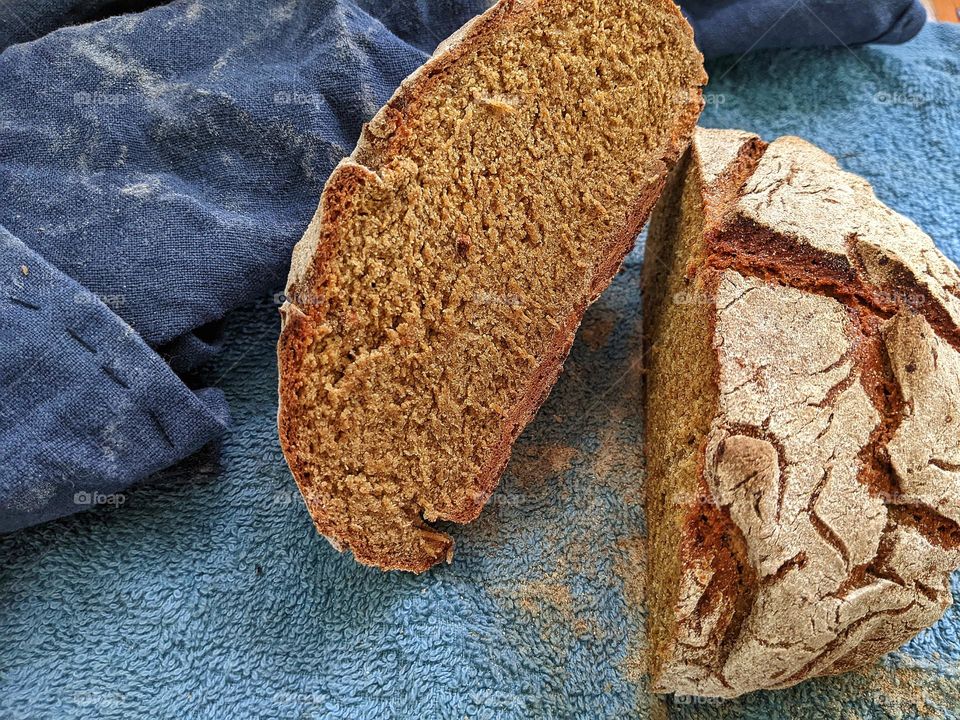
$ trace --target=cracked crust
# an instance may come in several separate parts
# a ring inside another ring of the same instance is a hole
[[[663,502],[670,447],[648,447],[652,488],[647,507],[667,507],[662,518],[652,516],[651,621],[653,685],[657,691],[732,697],[757,689],[786,687],[815,676],[838,673],[870,663],[938,620],[951,601],[948,575],[960,565],[960,361],[957,327],[957,269],[915,225],[879,203],[866,181],[840,170],[833,158],[798,138],[781,138],[766,146],[743,132],[697,130],[684,176],[674,178],[673,206],[662,204],[655,210],[648,257],[662,257],[664,245],[685,237],[684,253],[701,258],[694,266],[677,256],[647,282],[673,282],[697,288],[699,303],[651,310],[655,319],[644,327],[648,352],[648,423],[655,435],[670,422],[669,404],[657,398],[670,386],[663,373],[673,372],[711,398],[699,429],[689,439],[700,459],[683,478],[669,481],[689,494]],[[665,351],[683,331],[703,344],[709,357],[700,367],[672,365]],[[698,308],[710,318],[699,331],[681,328],[699,323]],[[703,532],[705,518],[718,528],[711,537]]]
[[[284,453],[318,530],[339,549],[348,549],[364,564],[420,572],[452,556],[453,540],[427,524],[440,519],[467,523],[477,516],[496,486],[517,436],[533,416],[557,378],[584,311],[612,279],[690,136],[702,106],[701,87],[706,79],[690,28],[670,0],[617,0],[584,4],[565,0],[502,0],[441,45],[364,129],[354,154],[340,163],[328,180],[316,214],[293,254],[278,350],[280,377],[279,436]]]

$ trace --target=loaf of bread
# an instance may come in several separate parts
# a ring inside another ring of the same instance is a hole
[[[650,541],[649,632],[653,686],[656,691],[730,697],[761,688],[783,688],[814,676],[835,674],[868,664],[937,621],[951,602],[949,576],[960,562],[960,273],[919,228],[878,201],[867,181],[841,170],[833,158],[799,138],[783,137],[767,145],[746,132],[697,130],[691,149],[673,174],[653,215],[645,265],[647,515]]]
[[[365,127],[355,152],[335,169],[325,188],[316,215],[294,252],[279,344],[279,432],[283,450],[318,530],[338,548],[349,548],[361,563],[420,572],[452,555],[452,538],[427,524],[441,519],[467,523],[477,516],[497,484],[515,439],[540,406],[556,379],[587,305],[606,287],[633,242],[691,134],[700,110],[704,71],[689,27],[671,0],[502,0],[443,44]]]

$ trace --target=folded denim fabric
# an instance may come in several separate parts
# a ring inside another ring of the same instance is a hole
[[[220,390],[208,389],[193,393],[150,346],[100,299],[55,268],[0,226],[0,276],[3,292],[0,320],[0,381],[4,390],[0,408],[0,465],[3,469],[0,531],[7,531],[48,518],[52,512],[64,514],[107,502],[128,485],[131,477],[143,477],[169,466],[224,430],[227,419],[226,404]]]
[[[869,2],[842,0],[765,0],[760,2],[747,0],[684,0],[681,5],[696,34],[697,42],[706,58],[734,54],[738,55],[761,49],[814,47],[851,46],[873,43],[893,44],[905,42],[918,34],[926,21],[926,11],[917,0]]]
[[[31,373],[35,381],[3,387],[7,407],[34,409],[6,428],[0,444],[11,460],[0,469],[0,530],[14,529],[76,511],[75,491],[111,493],[181,458],[220,434],[226,413],[215,391],[191,392],[174,373],[190,373],[217,350],[217,323],[232,308],[279,293],[293,246],[310,219],[328,173],[353,147],[362,125],[441,40],[488,5],[482,0],[328,0],[281,2],[181,0],[87,24],[71,23],[153,3],[99,1],[84,5],[50,0],[38,3],[0,3],[0,224],[12,235],[1,272],[17,280],[20,264],[43,266],[51,282],[95,299],[85,331],[100,338],[139,335],[117,351],[124,372],[148,378],[167,412],[182,415],[167,443],[149,411],[154,394],[134,401],[119,393],[113,378],[83,354],[68,333],[53,331],[57,312],[69,319],[62,293],[50,291],[45,320],[34,332],[27,306],[13,306],[3,319],[4,369],[14,378]],[[795,22],[797,13],[824,18],[839,42],[896,41],[913,33],[917,2],[795,2],[688,3],[687,11],[707,52],[745,50],[751,45],[822,43],[826,35],[816,22]],[[113,452],[96,430],[109,420],[111,438],[126,450]],[[59,464],[53,461],[57,445],[64,452]],[[34,356],[47,359],[30,370]],[[128,399],[142,411],[128,411]]]
[[[696,31],[698,44],[706,57],[743,53],[763,48],[851,45],[867,43],[902,43],[915,36],[925,21],[926,13],[919,0],[880,0],[866,4],[860,0],[681,0],[680,4]],[[71,0],[46,0],[28,4],[0,4],[0,50],[10,45],[37,39],[58,28],[129,12],[141,11],[163,4],[165,0],[92,0],[79,5]],[[435,45],[435,36],[446,37],[459,26],[461,19],[456,13],[449,13],[449,4],[430,0],[408,0],[392,3],[358,0],[357,6],[377,17],[397,35],[420,49],[430,52]],[[484,5],[473,2],[480,12]]]

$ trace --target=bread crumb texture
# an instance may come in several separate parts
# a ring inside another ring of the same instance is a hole
[[[702,63],[685,20],[669,0],[502,1],[446,42],[369,123],[353,156],[340,164],[328,181],[315,218],[294,253],[279,349],[281,445],[319,531],[362,563],[419,572],[452,555],[452,538],[428,525],[438,519],[466,523],[477,516],[495,488],[516,437],[533,416],[556,379],[587,305],[606,287],[627,252],[690,135],[701,107]]]
[[[648,512],[651,538],[649,591],[652,684],[657,691],[729,697],[762,688],[784,688],[814,676],[834,674],[869,665],[938,620],[951,602],[950,575],[960,564],[960,272],[918,227],[881,204],[866,181],[841,170],[832,157],[798,138],[781,138],[768,145],[744,132],[698,130],[688,158],[672,178],[654,217],[645,270],[646,295]]]

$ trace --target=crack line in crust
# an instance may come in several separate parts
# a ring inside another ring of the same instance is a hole
[[[842,647],[852,633],[868,622],[878,617],[903,615],[911,610],[918,602],[912,601],[904,607],[872,612],[857,620],[852,622],[847,626],[812,659],[796,672],[782,681],[781,685],[792,684],[806,677],[813,668],[833,651]],[[856,651],[856,645],[850,650],[831,662],[830,667],[838,664],[850,653]],[[775,681],[781,676],[774,676]]]
[[[887,447],[903,420],[905,402],[879,327],[904,308],[923,316],[939,336],[960,352],[960,331],[926,288],[914,282],[905,269],[882,287],[866,285],[867,269],[858,249],[856,233],[846,238],[847,261],[805,248],[799,239],[779,236],[735,215],[733,203],[737,193],[724,193],[718,215],[724,219],[703,235],[707,253],[702,265],[691,272],[734,270],[747,277],[751,277],[838,300],[851,315],[851,347],[834,366],[853,359],[850,373],[830,389],[819,407],[828,407],[835,397],[859,381],[881,418],[858,457],[861,466],[856,478],[874,495],[880,495],[889,514],[876,555],[868,562],[851,568],[850,549],[816,512],[816,504],[830,475],[827,471],[811,497],[807,509],[812,525],[820,536],[839,553],[850,576],[833,595],[842,598],[855,588],[869,585],[868,578],[883,579],[906,588],[907,584],[895,571],[883,567],[892,551],[892,533],[901,524],[909,525],[929,541],[943,546],[960,547],[960,526],[925,504],[908,507],[893,500],[901,497],[899,483],[891,464]],[[751,614],[761,582],[775,582],[790,569],[797,557],[781,566],[774,575],[741,588],[748,600],[745,614],[738,608],[723,638],[717,666],[722,670],[745,620]],[[916,599],[902,608],[875,612],[847,626],[823,651],[785,681],[787,685],[800,679],[867,622],[879,616],[906,614],[917,604]],[[771,442],[777,451],[780,469],[776,522],[780,522],[786,478],[783,448],[779,443]],[[762,152],[747,160],[752,166],[737,178],[741,188],[747,183],[759,163]],[[911,583],[917,592],[933,602],[938,592],[918,581]],[[769,433],[755,427],[729,430],[770,441]],[[947,472],[960,472],[960,464],[934,459],[929,463]],[[765,189],[772,193],[791,179],[787,177]],[[856,647],[831,662],[830,667],[838,666]],[[728,687],[719,670],[715,675]],[[726,225],[726,232],[718,231],[718,225]],[[703,592],[710,594],[712,583]]]
[[[829,527],[816,511],[816,507],[823,489],[831,477],[831,471],[828,467],[811,495],[806,511],[813,527],[826,543],[835,549],[840,556],[846,568],[850,569],[851,560],[849,549],[840,536]]]

